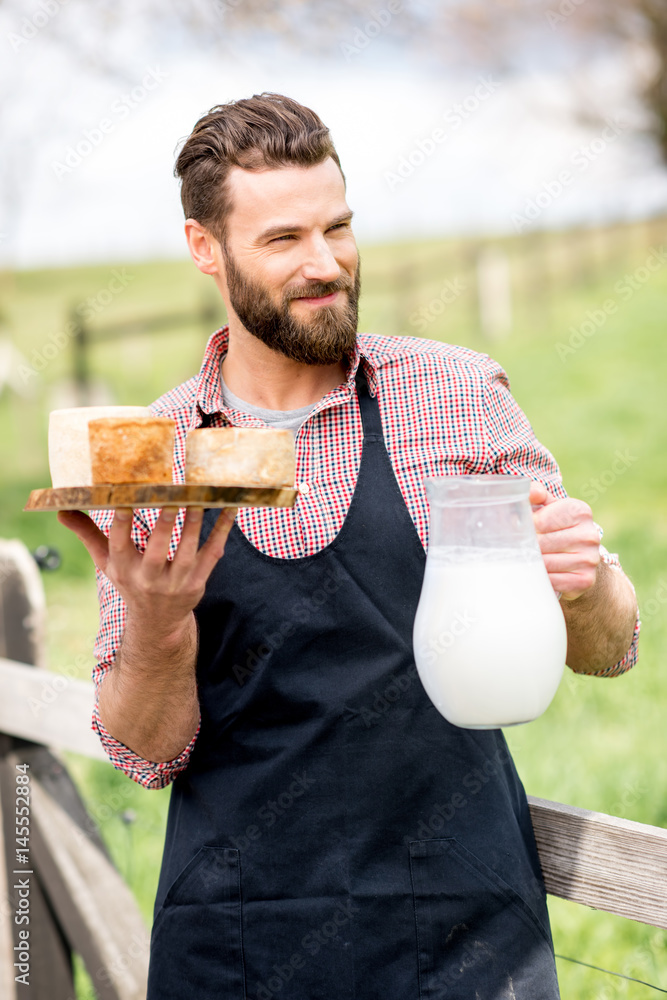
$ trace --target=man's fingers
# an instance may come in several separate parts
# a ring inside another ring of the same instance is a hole
[[[533,480],[530,488],[529,501],[533,507],[539,507],[555,502],[558,498],[551,494],[543,484]]]
[[[173,507],[164,507],[161,511],[151,534],[147,542],[143,556],[143,572],[146,578],[155,578],[163,573],[167,563],[173,530],[179,508]]]
[[[109,544],[107,538],[90,517],[81,511],[59,511],[57,515],[59,522],[74,533],[85,546],[97,567],[104,572],[108,561],[109,553]]]
[[[565,552],[543,553],[543,558],[546,569],[550,575],[555,574],[573,572],[585,572],[596,569],[602,559],[598,549],[592,547],[588,549],[569,553]]]
[[[185,519],[177,551],[173,561],[173,566],[178,567],[185,563],[191,563],[195,560],[199,547],[199,543],[203,518],[203,508],[195,507],[188,507],[186,511]]]
[[[583,527],[586,523],[593,528],[593,522],[591,509],[585,502],[572,498],[551,501],[533,512],[533,521],[538,534],[543,535],[553,532],[560,532],[577,527]],[[595,529],[595,535],[600,534]]]
[[[599,532],[593,523],[577,525],[573,527],[543,533],[538,531],[538,542],[543,555],[550,553],[572,553],[582,551],[594,551],[599,552]]]

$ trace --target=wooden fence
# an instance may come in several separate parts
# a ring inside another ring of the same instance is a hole
[[[89,817],[58,753],[67,750],[98,759],[107,759],[90,729],[93,684],[56,674],[39,665],[44,604],[38,570],[21,542],[0,542],[0,817],[0,998],[7,1000],[29,997],[33,1000],[75,1000],[71,969],[71,951],[81,954],[101,1000],[145,1000],[149,933],[130,892],[110,860],[93,820]],[[550,801],[528,797],[546,887],[549,894],[661,928],[667,928],[667,830]],[[22,957],[19,918],[28,899],[30,908],[29,991],[15,981],[17,956]],[[16,789],[29,787],[30,834],[24,846],[15,805],[26,800]],[[53,711],[35,713],[32,706],[43,702],[45,690],[55,692]]]
[[[171,329],[179,329],[195,322],[205,330],[207,335],[213,331],[220,307],[214,300],[204,299],[198,312],[180,313],[172,312],[140,317],[91,327],[76,306],[71,312],[69,327],[72,331],[72,375],[77,397],[77,405],[86,406],[91,404],[91,375],[90,350],[97,345],[128,338],[134,338],[150,334],[161,334]]]

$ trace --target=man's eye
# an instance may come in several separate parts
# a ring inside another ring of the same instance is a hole
[[[278,237],[274,238],[271,242],[277,242],[290,240],[294,238],[292,234],[285,234],[285,235]]]

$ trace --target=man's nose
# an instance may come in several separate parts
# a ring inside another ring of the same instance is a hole
[[[302,264],[301,271],[303,278],[310,281],[331,282],[339,278],[341,271],[340,267],[331,249],[324,238],[309,241],[306,248],[305,258]]]

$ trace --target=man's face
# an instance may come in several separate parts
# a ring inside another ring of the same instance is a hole
[[[351,225],[351,212],[345,200],[344,182],[337,165],[330,159],[314,167],[287,167],[256,172],[234,168],[229,177],[232,206],[222,251],[229,304],[247,331],[271,348],[303,364],[319,365],[336,364],[354,349],[357,330],[359,286],[359,260]]]

